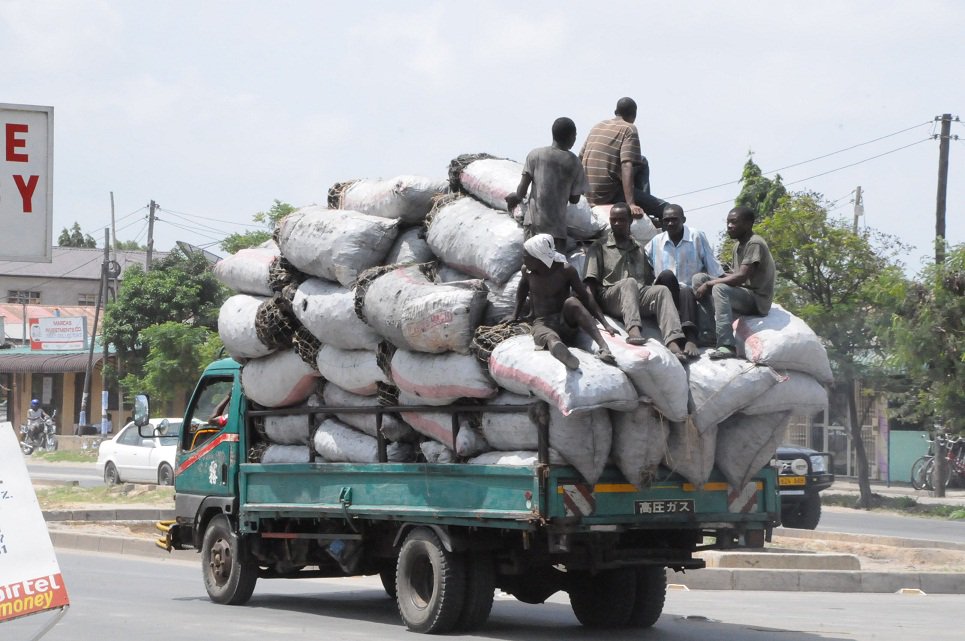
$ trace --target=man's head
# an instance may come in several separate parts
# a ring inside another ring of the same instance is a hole
[[[743,239],[749,237],[753,232],[753,225],[755,221],[755,213],[751,208],[744,206],[739,206],[732,209],[728,214],[726,220],[726,226],[728,237],[735,239]]]
[[[37,399],[32,399],[30,405],[31,408],[35,410],[39,408],[40,406],[40,401]]]
[[[623,97],[618,100],[614,114],[631,123],[635,121],[637,113],[637,103],[631,98],[627,97]]]
[[[545,234],[536,235],[524,242],[524,263],[529,271],[533,271],[538,273],[542,273],[551,268],[554,262],[566,263],[566,257],[556,251],[554,238],[549,234]]]
[[[610,210],[609,219],[610,227],[615,239],[622,242],[628,238],[630,234],[631,214],[629,206],[624,201],[613,205]]]
[[[683,233],[683,226],[686,220],[682,208],[676,204],[667,204],[662,211],[661,221],[663,230],[668,232],[672,237]]]
[[[562,149],[569,150],[575,144],[577,133],[575,123],[569,117],[560,117],[555,120],[552,127],[552,133],[554,142]]]

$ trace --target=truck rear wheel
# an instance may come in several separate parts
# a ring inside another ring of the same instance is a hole
[[[239,540],[232,530],[226,516],[220,514],[211,519],[205,532],[201,549],[203,581],[207,592],[213,602],[230,605],[238,605],[246,603],[252,595],[258,576],[258,567],[246,558]]]
[[[482,626],[488,618],[493,604],[495,585],[495,568],[492,555],[485,552],[469,552],[466,556],[466,592],[462,611],[454,629],[458,631],[472,631]]]
[[[576,573],[570,578],[569,592],[571,606],[575,615],[583,626],[593,628],[607,628],[624,627],[629,624],[636,604],[636,591],[637,577],[634,568],[617,568],[602,571],[596,574],[585,572]]]
[[[402,620],[411,631],[423,633],[442,633],[450,631],[459,619],[464,604],[466,589],[466,576],[464,558],[460,555],[446,550],[436,534],[428,528],[420,527],[409,533],[399,553],[396,578],[397,603]]]
[[[667,581],[665,568],[661,566],[645,566],[636,568],[636,590],[635,601],[630,618],[630,625],[636,627],[650,627],[656,623],[662,612],[665,601]]]

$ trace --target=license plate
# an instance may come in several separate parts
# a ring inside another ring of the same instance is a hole
[[[779,476],[779,485],[784,486],[788,485],[793,486],[801,486],[806,485],[806,478],[802,476]]]
[[[636,514],[661,514],[690,513],[694,513],[694,501],[689,499],[687,500],[663,500],[635,501],[635,510]]]

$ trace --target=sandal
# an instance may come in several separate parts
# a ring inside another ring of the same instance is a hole
[[[647,339],[643,337],[632,337],[628,336],[625,341],[630,345],[637,346],[641,346],[645,344]]]

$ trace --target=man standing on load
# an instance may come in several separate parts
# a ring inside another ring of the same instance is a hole
[[[612,335],[613,331],[607,323],[595,301],[588,297],[575,268],[570,265],[564,256],[555,250],[553,237],[548,234],[539,234],[524,242],[525,254],[521,280],[517,292],[517,302],[513,320],[518,322],[527,297],[531,297],[533,313],[532,334],[538,349],[548,349],[551,355],[570,369],[577,369],[580,362],[563,341],[572,341],[580,328],[591,336],[600,348],[596,357],[608,364],[616,363],[596,325],[596,320],[600,321],[607,332]]]
[[[525,198],[531,184],[532,191],[524,217],[523,224],[526,240],[540,233],[550,234],[554,238],[556,250],[561,252],[565,249],[567,233],[566,212],[568,202],[576,204],[589,187],[583,168],[578,158],[570,150],[576,142],[576,126],[570,118],[560,117],[555,120],[552,127],[553,145],[532,150],[527,156],[517,191],[506,196],[508,211],[512,212]]]
[[[748,207],[741,206],[733,209],[727,214],[726,227],[728,236],[737,241],[733,254],[732,264],[734,271],[718,278],[712,278],[708,275],[696,278],[693,283],[696,287],[695,294],[699,301],[705,301],[712,293],[716,330],[716,349],[708,353],[710,358],[717,359],[737,357],[736,343],[733,331],[734,314],[753,315],[767,315],[772,304],[776,269],[766,241],[752,231],[756,213]]]
[[[645,212],[659,228],[662,209],[666,202],[650,194],[648,162],[642,155],[638,131],[634,124],[637,113],[637,106],[634,100],[624,96],[617,103],[614,118],[600,122],[592,128],[579,155],[589,182],[588,201],[592,206],[623,202],[628,203],[633,218],[641,218]]]
[[[686,220],[682,208],[675,204],[668,204],[663,208],[662,223],[664,231],[651,240],[647,249],[647,258],[656,275],[655,284],[667,286],[670,291],[679,315],[682,327],[689,341],[697,343],[697,304],[694,292],[693,280],[699,274],[717,277],[722,275],[723,271],[704,233],[684,224]],[[709,316],[705,324],[709,333],[710,320]]]
[[[678,313],[668,287],[654,284],[653,272],[641,246],[630,234],[630,208],[624,203],[616,203],[610,210],[610,230],[607,236],[594,242],[587,253],[584,282],[588,291],[606,313],[621,317],[628,333],[627,342],[634,345],[642,345],[646,340],[642,334],[642,316],[655,317],[666,347],[681,361],[699,356],[696,344],[685,340]]]

